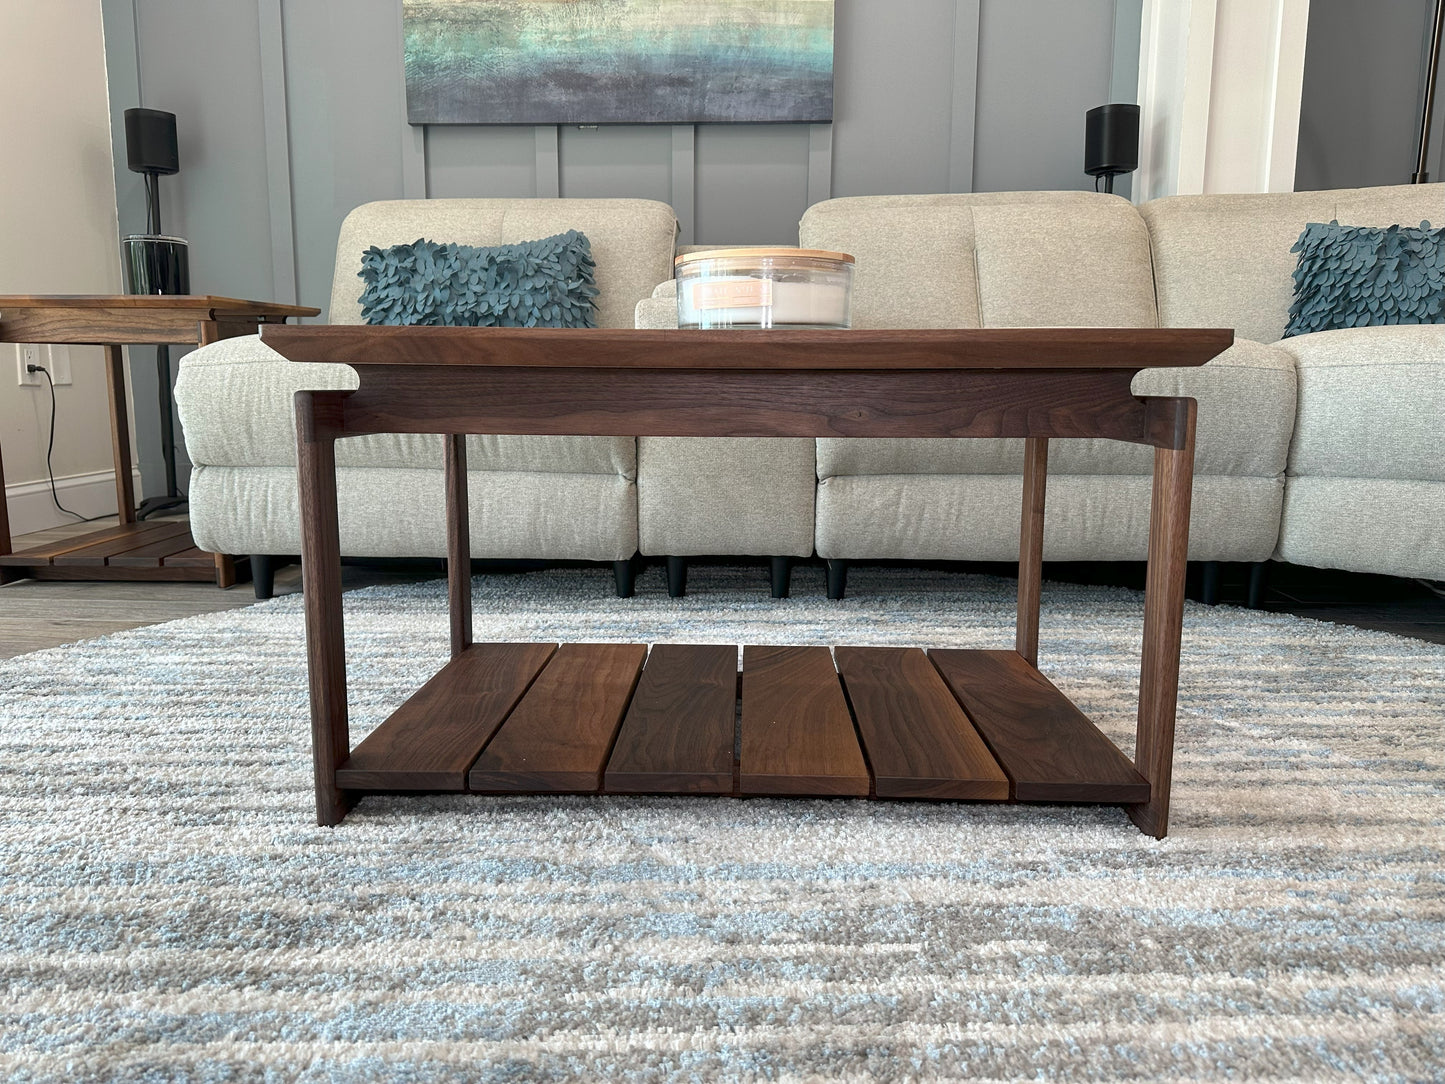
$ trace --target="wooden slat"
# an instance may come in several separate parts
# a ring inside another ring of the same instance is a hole
[[[17,553],[0,556],[0,565],[21,566],[29,567],[49,564],[57,557],[82,550],[88,547],[127,537],[138,531],[146,529],[147,524],[123,523],[99,529],[88,533],[41,544]]]
[[[59,565],[93,566],[118,564],[122,567],[160,567],[160,556],[193,546],[187,523],[169,521],[136,525],[141,528],[128,538],[111,540],[86,550],[77,551],[59,558],[55,563]]]
[[[1014,798],[1023,801],[1136,803],[1149,800],[1150,784],[1107,737],[1047,679],[1014,651],[933,650],[929,655],[1012,781]]]
[[[176,531],[167,536],[160,537],[153,541],[114,555],[106,562],[113,567],[160,567],[164,559],[194,548],[187,523],[175,523]]]
[[[747,647],[744,652],[739,790],[744,795],[823,795],[867,797],[871,787],[868,772],[830,652],[824,647]]]
[[[874,777],[877,797],[906,798],[1008,800],[1010,792],[1008,779],[921,648],[836,648],[837,667],[843,678]]]
[[[183,523],[168,522],[146,523],[133,523],[134,529],[122,536],[100,540],[91,545],[53,557],[52,564],[62,567],[97,567],[107,565],[111,558],[152,542],[174,538],[177,534],[188,535],[188,526]]]
[[[189,548],[163,558],[162,564],[168,568],[201,568],[215,570],[215,554],[193,546]]]
[[[470,790],[488,792],[557,792],[596,793],[601,789],[603,772],[617,731],[640,674],[646,653],[645,645],[617,644],[563,645],[475,763],[468,777]]]
[[[732,794],[737,696],[737,648],[731,645],[657,645],[652,649],[605,773],[604,789],[611,793],[661,793]]]
[[[468,769],[557,648],[552,644],[490,644],[474,645],[443,668],[351,752],[350,757],[336,770],[336,786],[346,789],[465,791]]]

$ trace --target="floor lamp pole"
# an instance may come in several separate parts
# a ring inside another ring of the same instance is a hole
[[[1423,99],[1420,140],[1416,171],[1412,177],[1411,183],[1427,183],[1429,179],[1427,168],[1427,160],[1434,101],[1435,87],[1438,75],[1442,36],[1445,31],[1445,0],[1436,0],[1432,32]]]

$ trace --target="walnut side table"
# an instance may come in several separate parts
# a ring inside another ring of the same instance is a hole
[[[274,327],[262,339],[292,361],[349,364],[360,376],[357,391],[298,391],[296,402],[303,569],[317,819],[335,825],[364,793],[409,792],[773,795],[1120,804],[1145,833],[1162,838],[1167,828],[1194,450],[1195,400],[1132,395],[1131,378],[1144,366],[1199,366],[1233,343],[1228,330],[1055,328],[940,331],[584,331],[486,328]],[[469,433],[698,436],[1025,437],[1016,634],[1011,650],[746,646],[739,678],[736,645],[473,643],[465,437]],[[379,432],[443,433],[452,658],[355,749],[349,741],[334,442],[340,437]],[[1037,660],[1048,438],[1087,436],[1144,444],[1155,448],[1136,742],[1132,761],[1038,670]]]
[[[254,333],[259,325],[283,323],[290,317],[318,316],[320,309],[204,295],[55,295],[47,296],[0,296],[0,342],[104,346],[119,524],[14,554],[5,502],[0,496],[0,585],[15,579],[213,581],[221,588],[235,583],[235,562],[231,557],[197,550],[184,522],[136,522],[122,345],[173,344],[203,345],[221,339]],[[3,488],[3,462],[0,458],[0,492]]]

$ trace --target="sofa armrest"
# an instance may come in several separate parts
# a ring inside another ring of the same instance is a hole
[[[655,288],[652,296],[641,300],[637,303],[635,311],[635,329],[672,329],[677,327],[676,280],[667,280]]]
[[[1189,396],[1199,401],[1196,473],[1238,476],[1273,477],[1284,472],[1296,410],[1297,385],[1294,359],[1277,344],[1265,344],[1238,337],[1231,347],[1201,367],[1146,369],[1137,374],[1131,386],[1136,395]]]
[[[350,366],[294,363],[262,343],[258,334],[226,339],[201,347],[182,358],[175,393],[188,456],[194,465],[220,465],[291,466],[295,461],[294,392],[302,390],[355,390],[360,379]]]

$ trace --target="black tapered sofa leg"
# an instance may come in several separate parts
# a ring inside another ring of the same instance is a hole
[[[772,556],[770,560],[770,576],[771,598],[780,599],[789,597],[792,561],[790,557],[784,556]]]
[[[1251,564],[1248,586],[1247,604],[1250,609],[1258,609],[1262,607],[1268,576],[1268,561],[1262,561]]]
[[[670,598],[679,598],[684,596],[686,592],[687,574],[687,560],[683,557],[667,556],[666,561],[666,577],[668,594]]]
[[[826,572],[827,598],[831,600],[840,600],[844,598],[847,578],[847,561],[843,559],[827,559],[826,564]]]
[[[619,599],[633,597],[635,586],[635,564],[633,559],[613,561],[616,595]]]
[[[1219,598],[1220,565],[1219,561],[1204,561],[1202,565],[1201,592],[1201,600],[1204,604],[1213,606],[1218,604]]]
[[[251,554],[249,559],[254,595],[257,600],[266,600],[273,597],[276,566],[276,559],[273,555]]]

